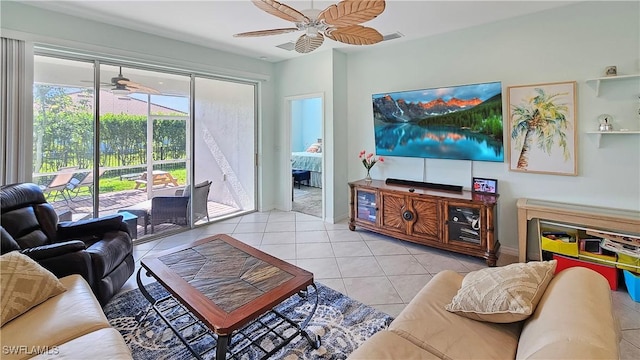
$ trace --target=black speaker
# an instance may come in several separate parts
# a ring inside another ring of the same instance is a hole
[[[399,185],[420,188],[439,190],[455,192],[462,192],[464,186],[432,183],[407,180],[389,178],[384,182],[389,185]]]

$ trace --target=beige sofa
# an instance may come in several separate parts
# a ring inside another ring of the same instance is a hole
[[[3,360],[32,358],[42,359],[132,359],[131,353],[119,332],[111,327],[89,285],[80,275],[72,275],[59,279],[67,290],[30,309],[25,313],[10,321],[0,328],[0,340],[3,349],[0,356]]]
[[[503,324],[476,321],[447,311],[445,307],[456,294],[461,285],[463,276],[452,271],[444,271],[436,275],[414,298],[391,324],[388,329],[378,332],[350,355],[348,359],[568,359],[619,359],[619,347],[620,336],[619,325],[613,314],[611,295],[608,283],[601,275],[589,269],[577,267],[562,271],[552,279],[534,312],[527,320],[515,323]]]

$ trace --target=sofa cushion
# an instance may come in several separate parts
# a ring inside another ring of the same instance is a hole
[[[67,359],[71,360],[82,359],[100,360],[127,359],[132,359],[130,350],[126,344],[118,331],[113,328],[105,328],[89,333],[50,349],[46,352],[32,358],[32,360],[54,359],[61,360]]]
[[[348,356],[348,359],[353,360],[359,359],[366,360],[377,360],[400,359],[406,360],[415,359],[422,359],[427,360],[440,358],[417,346],[408,340],[390,331],[383,330],[375,334]]]
[[[20,250],[20,247],[13,237],[0,225],[0,237],[1,241],[0,246],[0,252],[3,254],[16,250]]]
[[[133,245],[130,237],[126,233],[118,231],[113,231],[104,234],[102,239],[88,247],[87,250],[91,257],[93,268],[94,277],[98,280],[103,278],[108,275],[124,261],[124,259],[132,254]]]
[[[22,346],[30,349],[34,347],[47,347],[57,346],[76,338],[102,328],[109,328],[110,326],[99,304],[87,282],[80,275],[70,275],[59,280],[68,290],[51,298],[4,325],[0,330],[0,336],[3,346],[12,346],[16,348]],[[12,353],[1,356],[3,360],[28,358],[30,355],[23,353]]]
[[[614,316],[610,289],[607,280],[595,271],[580,266],[560,271],[550,282],[535,311],[524,324],[517,351],[516,359],[619,359],[620,327]]]
[[[48,236],[46,229],[42,227],[35,212],[34,207],[30,206],[26,206],[9,212],[2,213],[1,218],[2,225],[5,229],[15,240],[21,249],[44,245],[50,243],[52,238],[55,238],[55,231],[52,237]]]
[[[446,310],[475,320],[499,323],[507,323],[520,321],[529,317],[535,309],[555,271],[557,260],[548,261],[511,264],[503,267],[487,268],[472,272],[466,275],[462,282],[462,286],[450,303],[446,305]]]
[[[522,322],[503,324],[480,322],[445,311],[445,305],[450,302],[461,286],[464,276],[449,270],[445,270],[434,276],[420,291],[390,325],[389,330],[427,351],[441,358],[474,359],[501,359],[514,358],[518,344],[518,339]]]
[[[6,323],[53,296],[60,294],[66,290],[56,276],[25,255],[21,254],[15,250],[4,255],[0,256],[0,281],[2,292],[0,299],[0,327]]]

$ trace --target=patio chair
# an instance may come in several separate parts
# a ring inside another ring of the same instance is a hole
[[[193,212],[194,222],[206,217],[209,222],[209,218],[207,205],[210,188],[212,181],[205,181],[195,185],[193,196],[190,196],[190,188],[188,187],[184,190],[176,190],[176,196],[164,196],[156,197],[151,200],[150,221],[152,234],[154,231],[154,225],[165,223],[170,223],[182,225],[187,225],[190,223],[189,208],[191,206],[190,202],[193,202]]]
[[[168,223],[180,225],[188,225],[190,221],[189,213],[190,201],[194,200],[194,222],[206,217],[209,222],[209,217],[207,204],[208,200],[208,196],[212,182],[210,181],[205,181],[194,186],[194,196],[190,196],[189,187],[184,190],[177,190],[174,196],[159,196],[149,200],[119,210],[119,212],[128,212],[137,216],[139,225],[144,227],[144,234],[147,234],[147,227],[151,224],[151,233],[154,233],[154,226],[159,224]]]
[[[59,169],[57,174],[53,178],[47,185],[40,185],[40,188],[45,196],[48,194],[53,195],[53,197],[47,201],[54,202],[58,195],[62,196],[66,203],[69,200],[65,194],[72,180],[74,175],[78,169],[77,165],[72,167],[64,167]]]
[[[66,187],[68,196],[71,200],[79,195],[81,188],[86,187],[89,191],[92,197],[93,195],[93,185],[94,174],[93,169],[89,169],[89,170],[81,181],[75,178],[71,179],[69,185]],[[103,175],[107,168],[100,168],[99,169],[99,177]]]

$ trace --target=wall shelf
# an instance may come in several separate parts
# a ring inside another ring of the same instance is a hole
[[[594,82],[596,85],[596,96],[599,96],[600,90],[600,86],[602,82],[609,82],[628,79],[639,78],[640,78],[640,74],[634,74],[630,75],[623,75],[604,77],[595,78],[586,80],[587,83]]]
[[[600,148],[601,139],[603,135],[615,135],[636,134],[640,134],[640,130],[627,130],[623,131],[589,131],[585,133],[590,134],[596,134],[597,136],[596,141],[597,139],[597,147]]]

